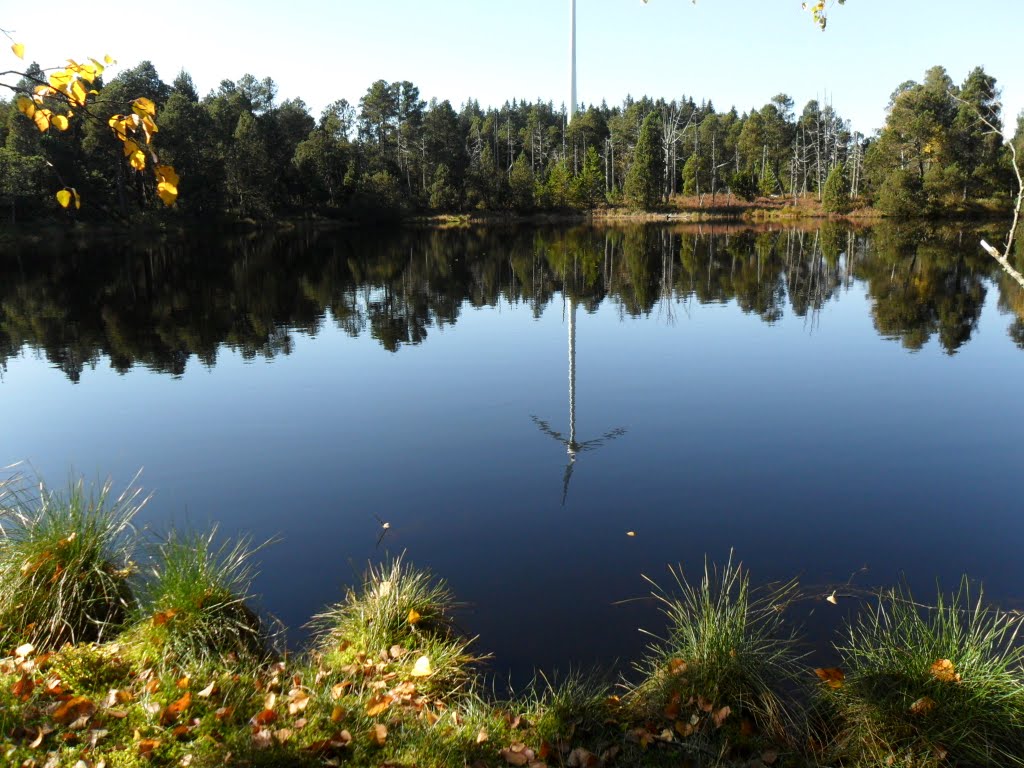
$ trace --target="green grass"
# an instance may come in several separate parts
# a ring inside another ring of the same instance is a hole
[[[0,642],[5,648],[13,643],[30,642],[38,648],[55,649],[63,644],[101,640],[120,628],[133,607],[133,596],[128,581],[134,566],[130,558],[134,541],[133,518],[148,499],[133,485],[114,498],[109,480],[98,491],[86,489],[83,480],[71,483],[65,493],[50,490],[41,482],[31,489],[20,476],[0,484]]]
[[[152,565],[143,573],[134,625],[129,635],[145,648],[156,652],[162,662],[180,665],[201,664],[213,657],[256,662],[267,659],[271,643],[263,621],[247,604],[251,599],[252,582],[255,576],[254,555],[260,550],[245,539],[217,543],[216,528],[205,534],[172,532],[155,546]]]
[[[882,592],[874,610],[849,624],[844,642],[837,644],[846,678],[838,688],[822,687],[823,703],[836,719],[836,752],[852,765],[945,766],[1024,766],[1024,650],[1018,640],[1022,619],[1020,614],[1007,614],[984,604],[981,593],[974,597],[966,580],[950,598],[940,592],[935,607],[919,606],[905,587]]]
[[[358,588],[349,589],[343,599],[315,617],[311,623],[317,635],[316,647],[328,667],[346,666],[358,657],[378,658],[399,673],[412,668],[424,655],[429,661],[431,673],[421,679],[426,690],[453,693],[470,681],[473,665],[480,659],[468,651],[473,639],[464,637],[457,629],[453,615],[457,605],[447,584],[427,571],[410,566],[399,556],[381,564],[369,566]]]
[[[784,616],[787,605],[796,596],[795,582],[762,592],[751,590],[748,573],[730,558],[720,570],[706,564],[699,582],[688,581],[680,569],[669,569],[675,585],[671,593],[654,584],[654,594],[668,620],[668,636],[653,643],[646,658],[637,666],[644,678],[631,694],[641,708],[687,737],[695,736],[711,742],[727,739],[753,742],[762,737],[785,741],[796,720],[790,694],[807,671],[802,667],[797,634],[786,623]]]

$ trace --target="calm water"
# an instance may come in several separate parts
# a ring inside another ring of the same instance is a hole
[[[657,614],[646,595],[642,573],[664,581],[669,562],[695,573],[706,554],[721,561],[733,547],[758,582],[799,576],[808,587],[853,581],[859,587],[892,584],[902,572],[924,594],[967,573],[1005,604],[1022,604],[1024,361],[1024,296],[977,247],[975,231],[885,228],[854,233],[843,229],[750,231],[648,227],[262,235],[134,248],[126,244],[69,242],[51,250],[33,247],[0,255],[0,465],[24,459],[55,485],[74,472],[124,483],[143,466],[142,484],[156,493],[143,521],[154,528],[219,522],[222,533],[281,539],[262,554],[261,604],[295,629],[339,595],[370,559],[397,552],[445,577],[468,606],[460,621],[494,656],[499,676],[634,657],[646,642],[636,627],[660,628]],[[379,519],[392,524],[382,541]]]

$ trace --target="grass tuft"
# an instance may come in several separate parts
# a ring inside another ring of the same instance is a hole
[[[796,632],[785,625],[784,611],[797,592],[795,581],[757,593],[751,590],[747,572],[733,562],[731,555],[723,568],[712,568],[706,563],[700,583],[689,582],[680,569],[669,568],[676,585],[672,593],[653,583],[653,592],[669,622],[668,636],[651,644],[648,655],[637,667],[644,677],[631,696],[654,716],[679,721],[683,737],[715,734],[723,728],[728,733],[738,730],[746,737],[783,738],[794,722],[790,696],[803,673]]]
[[[420,680],[420,690],[456,692],[470,679],[472,664],[480,659],[467,652],[472,640],[461,636],[454,623],[453,612],[457,605],[446,582],[433,576],[430,572],[407,565],[400,556],[376,565],[370,564],[359,588],[349,589],[343,600],[314,617],[311,624],[317,635],[317,646],[327,666],[339,667],[366,657],[397,657],[410,667],[424,656],[428,657],[431,673]]]
[[[135,534],[131,521],[148,500],[133,483],[115,498],[109,480],[98,491],[87,489],[81,479],[70,484],[65,494],[49,489],[41,482],[29,489],[19,475],[0,484],[0,641],[5,647],[17,642],[29,642],[41,649],[55,649],[66,643],[100,641],[121,627],[134,605],[128,579],[134,567],[130,557]]]
[[[156,546],[154,564],[140,588],[139,610],[131,636],[144,641],[143,647],[157,648],[163,660],[178,664],[195,665],[219,658],[238,658],[253,661],[267,657],[270,639],[260,618],[248,605],[255,572],[253,560],[260,547],[254,547],[248,539],[216,543],[216,528],[205,534],[172,532]]]
[[[875,609],[848,625],[846,641],[837,645],[846,677],[838,687],[822,686],[821,697],[837,722],[839,754],[859,764],[925,767],[950,764],[980,766],[1024,766],[1024,651],[1018,638],[1023,616],[1002,612],[984,604],[980,590],[975,600],[966,579],[949,599],[940,593],[935,607],[919,606],[905,586],[880,593]]]

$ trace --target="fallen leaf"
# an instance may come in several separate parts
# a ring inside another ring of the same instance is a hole
[[[235,708],[228,706],[223,707],[219,708],[215,711],[215,717],[218,721],[222,721],[228,718],[233,714]]]
[[[425,677],[431,675],[433,671],[428,657],[425,655],[420,657],[417,660],[410,674],[414,677]]]
[[[476,737],[476,743],[481,744],[489,740],[489,735],[485,728],[481,728]]]
[[[174,609],[167,609],[169,610],[158,612],[153,615],[152,621],[154,626],[162,626],[166,624],[176,615],[177,611]]]
[[[215,683],[211,683],[205,688],[204,688],[197,693],[197,696],[201,698],[208,698],[212,696],[217,691]]]
[[[386,741],[388,733],[386,726],[379,724],[375,724],[370,731],[371,742],[377,746],[383,746]]]
[[[400,659],[408,653],[408,650],[401,646],[396,644],[391,647],[389,652],[392,659]]]
[[[331,721],[335,723],[340,722],[344,718],[345,714],[345,709],[339,706],[333,708],[331,716]]]
[[[720,728],[724,722],[729,716],[731,713],[731,709],[729,706],[725,706],[713,713],[712,718],[716,728]]]
[[[22,701],[28,701],[36,685],[29,674],[23,672],[21,678],[12,686],[11,691],[15,697]]]
[[[702,696],[698,696],[696,702],[699,709],[706,713],[711,713],[714,708],[714,703],[710,700]]]
[[[779,756],[777,750],[767,750],[761,753],[761,761],[768,766],[772,765],[777,761]]]
[[[838,601],[834,590],[827,598],[826,596],[826,601],[834,605],[838,605]]]
[[[695,732],[696,728],[694,725],[688,722],[676,721],[674,727],[677,733],[683,738],[687,738]]]
[[[83,717],[89,717],[96,711],[96,707],[91,700],[84,696],[76,696],[60,704],[53,713],[53,719],[62,725],[68,725]]]
[[[572,750],[568,757],[567,764],[568,768],[596,768],[601,762],[598,756],[581,747]]]
[[[928,696],[924,696],[911,704],[909,710],[912,714],[919,715],[927,714],[936,708],[936,702]]]
[[[188,708],[191,703],[191,693],[186,691],[183,696],[169,705],[161,711],[160,719],[161,725],[168,726],[177,720],[180,715]]]
[[[280,743],[283,744],[290,740],[293,734],[292,729],[286,728],[277,729],[273,734],[274,738]]]
[[[153,752],[160,745],[160,741],[157,739],[142,739],[138,741],[137,748],[138,754],[143,757],[149,757]]]
[[[372,697],[367,703],[366,710],[368,716],[373,717],[378,715],[387,710],[393,701],[393,697],[387,694],[382,694]]]
[[[21,659],[29,657],[35,649],[31,643],[26,643],[16,648],[15,653],[16,657]]]
[[[342,697],[347,689],[352,685],[351,681],[343,681],[345,682],[338,683],[332,686],[331,693],[332,699],[336,700]]]
[[[254,747],[259,750],[269,749],[272,745],[273,736],[271,731],[266,728],[259,728],[252,735],[252,743]]]
[[[932,676],[941,682],[960,682],[961,678],[960,674],[956,672],[954,665],[949,659],[940,659],[933,663],[930,668],[930,672]]]
[[[814,673],[829,687],[835,689],[842,687],[845,679],[845,674],[840,668],[817,668]]]
[[[421,620],[421,614],[414,609],[410,609],[407,617],[407,621],[410,625],[414,625],[418,624]]]
[[[669,663],[669,670],[671,674],[681,674],[687,670],[687,663],[681,659],[671,659]]]
[[[259,726],[265,726],[271,724],[277,720],[277,713],[273,710],[269,709],[265,709],[254,715],[250,722],[254,725]]]
[[[289,694],[288,710],[289,714],[294,715],[305,710],[311,697],[304,690],[296,688],[291,690]]]
[[[636,537],[636,532],[634,531],[627,531],[626,533],[627,537]]]

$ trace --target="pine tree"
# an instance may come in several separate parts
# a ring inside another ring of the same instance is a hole
[[[840,163],[834,167],[828,176],[823,190],[822,207],[825,212],[832,213],[846,213],[850,207],[850,199],[849,184],[845,174],[844,165]]]
[[[633,160],[626,177],[624,192],[627,204],[632,207],[647,210],[651,209],[661,202],[664,174],[660,118],[658,112],[650,112],[641,126],[639,139],[634,151]]]

